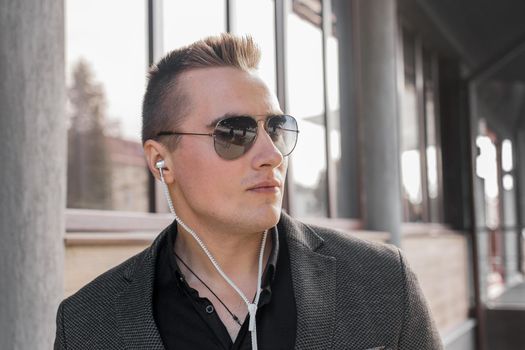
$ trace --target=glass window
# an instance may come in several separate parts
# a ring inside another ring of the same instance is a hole
[[[287,65],[287,89],[289,108],[289,112],[297,118],[300,131],[298,143],[291,159],[292,194],[291,195],[293,214],[299,216],[327,216],[327,189],[326,131],[324,119],[323,57],[321,23],[321,1],[293,1],[293,9],[288,16]]]
[[[163,46],[164,52],[169,52],[182,46],[187,45],[211,35],[216,35],[226,31],[226,6],[224,0],[198,0],[186,1],[164,0],[163,7],[163,25],[164,29],[163,42]]]
[[[261,61],[259,65],[259,74],[273,92],[276,93],[276,74],[275,21],[275,2],[270,0],[264,0],[260,1],[234,1],[234,23],[233,30],[235,34],[243,35],[247,34],[251,35],[259,46],[262,52]]]
[[[423,200],[421,170],[421,156],[419,148],[420,142],[418,107],[418,97],[416,83],[416,62],[415,37],[407,32],[403,31],[404,86],[402,91],[400,120],[401,128],[400,146],[401,148],[401,170],[403,189],[404,217],[406,221],[423,221]]]
[[[144,1],[113,0],[109,1],[96,0],[92,1],[66,0],[66,78],[68,101],[67,107],[68,125],[68,166],[67,207],[72,208],[107,209],[134,211],[148,211],[148,176],[140,140],[142,95],[144,91],[147,62],[146,43],[146,5]],[[118,13],[118,25],[114,24]]]

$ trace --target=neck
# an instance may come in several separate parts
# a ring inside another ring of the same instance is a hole
[[[196,232],[223,271],[233,280],[238,282],[242,285],[248,281],[257,278],[259,257],[260,253],[263,234],[265,232],[258,232],[232,235],[202,231],[204,232]],[[204,251],[191,235],[178,224],[178,233],[175,244],[175,250],[177,254],[197,272],[201,274],[205,274],[210,280],[219,282],[222,278],[217,271]],[[265,265],[270,254],[272,235],[268,233],[263,258],[263,266]]]

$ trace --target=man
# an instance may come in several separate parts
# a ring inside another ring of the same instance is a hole
[[[334,231],[301,223],[281,212],[288,155],[293,151],[298,135],[297,123],[293,117],[283,114],[276,98],[256,73],[260,53],[252,40],[224,34],[201,41],[168,54],[151,71],[143,106],[143,143],[149,169],[163,183],[170,208],[177,220],[163,231],[149,248],[99,277],[62,303],[58,311],[55,349],[415,349],[441,349],[440,340],[414,275],[407,267],[404,259],[396,248],[362,241]]]

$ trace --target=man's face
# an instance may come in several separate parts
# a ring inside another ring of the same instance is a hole
[[[277,150],[263,127],[263,122],[258,122],[258,133],[255,143],[245,154],[235,160],[225,160],[215,152],[213,137],[184,135],[170,156],[173,170],[173,182],[171,186],[171,192],[176,211],[183,221],[197,229],[219,229],[242,233],[257,232],[274,226],[279,219],[282,201],[287,164],[287,159]],[[218,118],[227,115],[252,115],[259,121],[264,121],[268,115],[282,114],[276,98],[257,75],[228,67],[220,67],[191,70],[182,74],[179,81],[183,92],[190,101],[189,113],[176,131],[204,133],[214,132],[210,125]]]

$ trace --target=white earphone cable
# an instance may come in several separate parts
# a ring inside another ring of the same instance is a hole
[[[203,250],[216,270],[237,293],[245,303],[247,305],[249,316],[249,330],[251,334],[252,349],[257,350],[256,316],[258,302],[259,302],[261,291],[262,267],[267,234],[268,230],[264,231],[261,244],[258,262],[258,266],[257,287],[255,299],[252,304],[242,291],[237,286],[223,271],[204,243],[196,233],[179,218],[175,211],[168,187],[164,179],[163,174],[162,167],[158,167],[160,174],[161,181],[163,185],[163,189],[170,211],[174,216],[177,223],[183,227],[196,241]]]

